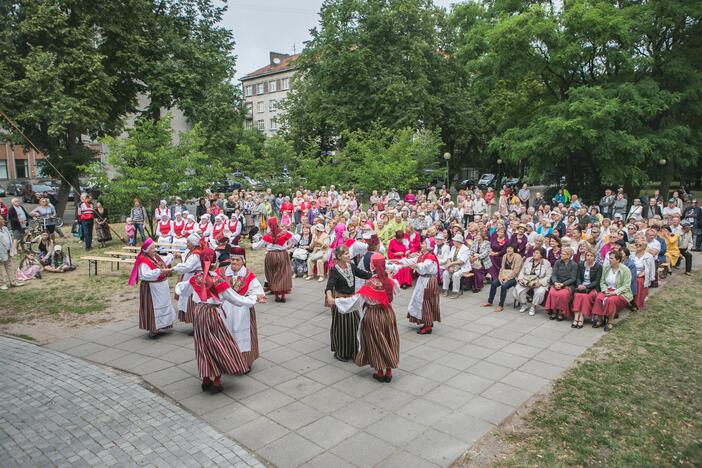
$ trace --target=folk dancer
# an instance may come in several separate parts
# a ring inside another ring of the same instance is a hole
[[[227,239],[226,243],[228,246],[228,234],[226,230],[225,215],[221,214],[216,216],[209,238],[210,248],[217,250],[218,245],[222,243],[222,239],[226,237]]]
[[[186,248],[188,234],[185,233],[185,229],[186,223],[182,216],[182,212],[176,212],[174,221],[172,222],[173,232],[173,236],[172,243],[176,245],[180,248]]]
[[[334,303],[339,313],[346,314],[358,311],[360,319],[359,328],[357,336],[359,349],[354,362],[361,367],[369,365],[377,371],[373,375],[374,379],[380,382],[392,382],[392,369],[397,368],[399,361],[399,337],[395,315],[391,305],[398,285],[396,280],[389,278],[386,271],[384,256],[377,254],[371,258],[371,271],[376,274],[354,295],[350,297],[342,297],[334,299]]]
[[[434,322],[440,322],[439,287],[438,281],[439,265],[438,259],[430,249],[429,243],[421,242],[419,255],[398,260],[401,265],[411,267],[419,276],[408,305],[408,317],[409,322],[421,325],[417,330],[417,334],[431,334]]]
[[[170,258],[163,259],[156,253],[155,244],[149,237],[142,245],[140,252],[137,257],[128,282],[129,286],[134,286],[141,279],[139,298],[139,329],[148,330],[150,338],[155,338],[161,330],[171,328],[176,318],[176,313],[171,303],[170,289],[166,279],[173,270],[167,266]]]
[[[186,243],[187,251],[183,257],[183,261],[173,268],[174,273],[180,275],[179,282],[189,281],[200,269],[201,262],[200,255],[201,249],[200,242],[201,240],[197,233],[193,233],[188,236]],[[181,322],[193,324],[193,313],[195,305],[192,299],[192,295],[182,296],[176,295],[178,314],[178,318]],[[188,334],[193,335],[193,330]]]
[[[198,225],[197,231],[199,235],[203,238],[208,239],[212,231],[212,224],[210,221],[210,215],[206,213],[200,217],[200,221]]]
[[[169,214],[163,214],[159,220],[156,227],[158,235],[158,244],[171,244],[173,237],[173,225]]]
[[[221,374],[241,375],[248,372],[250,368],[240,349],[227,328],[225,322],[226,314],[222,306],[225,301],[241,306],[248,304],[244,298],[232,290],[228,282],[216,273],[216,254],[212,249],[206,248],[200,252],[201,270],[188,280],[178,283],[176,287],[176,293],[181,296],[192,295],[195,306],[193,321],[195,352],[199,375],[202,380],[201,387],[203,391],[210,390],[214,393],[222,392]]]
[[[254,306],[257,302],[265,302],[265,291],[253,272],[246,267],[246,254],[244,249],[238,246],[231,246],[230,251],[230,264],[224,271],[224,276],[236,293],[241,296],[246,305],[236,305],[227,301],[222,305],[226,313],[225,324],[239,347],[245,360],[250,368],[259,355],[259,345],[257,327],[256,312]]]
[[[154,219],[160,221],[164,215],[168,216],[169,221],[171,217],[170,209],[168,208],[166,200],[160,200],[159,206],[156,208],[155,212]]]
[[[331,350],[337,360],[344,362],[354,358],[358,351],[358,345],[357,336],[358,332],[359,316],[357,312],[340,314],[334,302],[335,298],[347,298],[353,296],[356,291],[356,277],[368,280],[373,276],[371,272],[360,269],[352,262],[348,247],[340,246],[334,250],[334,267],[330,270],[325,291],[325,305],[331,308],[332,321],[330,330],[331,344]]]
[[[252,245],[253,250],[265,247],[267,250],[264,262],[264,270],[265,278],[268,283],[269,288],[273,293],[275,297],[275,302],[286,302],[286,295],[292,290],[292,271],[291,262],[287,251],[298,239],[300,235],[294,235],[285,229],[278,226],[277,218],[272,217],[268,219],[268,232]]]

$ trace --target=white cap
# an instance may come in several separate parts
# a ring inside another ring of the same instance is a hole
[[[201,237],[196,233],[192,233],[187,237],[187,241],[194,245],[199,245]]]
[[[463,235],[459,234],[456,234],[452,239],[453,243],[454,242],[464,243],[464,239]]]
[[[441,241],[445,240],[445,236],[441,233],[439,233],[435,236],[435,240],[443,240]]]
[[[167,205],[167,204],[166,200],[160,200],[160,205]]]
[[[201,219],[205,219],[209,220],[210,218],[210,214],[206,213],[204,214],[199,218]]]
[[[196,220],[195,216],[191,214],[188,214],[187,216],[188,220],[195,222]]]

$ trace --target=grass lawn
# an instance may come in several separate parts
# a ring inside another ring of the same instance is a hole
[[[522,426],[512,432],[498,432],[497,437],[506,443],[508,455],[495,462],[496,466],[702,466],[702,297],[698,294],[701,276],[698,271],[692,278],[677,274],[667,282],[665,289],[649,299],[645,310],[621,322],[584,356],[586,360],[559,380],[549,398],[535,405]]]

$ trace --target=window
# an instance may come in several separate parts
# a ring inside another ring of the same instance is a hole
[[[272,98],[269,102],[268,110],[271,112],[275,111],[277,107],[277,100],[273,99]]]
[[[245,88],[245,96],[252,96],[253,94],[253,85],[247,85]]]
[[[284,90],[288,90],[289,88],[289,78],[282,78],[281,81],[281,89]]]
[[[257,94],[260,95],[264,94],[264,83],[260,83],[256,85],[257,87]]]
[[[257,121],[257,129],[261,131],[264,131],[265,129],[265,121],[262,119]]]
[[[270,93],[278,91],[277,90],[277,82],[274,80],[268,82],[268,90]]]
[[[16,178],[29,178],[29,167],[27,159],[15,159],[15,174]]]
[[[246,120],[244,123],[244,127],[247,129],[253,129],[253,122],[249,120]]]
[[[258,101],[257,104],[257,112],[259,113],[263,113],[265,109],[264,107],[265,103],[264,101]]]
[[[8,179],[8,171],[7,160],[0,160],[0,179]]]
[[[277,129],[277,119],[275,118],[271,118],[270,121],[270,130],[272,131],[276,131]]]

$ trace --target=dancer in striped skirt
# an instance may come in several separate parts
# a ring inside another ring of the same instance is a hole
[[[372,273],[359,269],[351,261],[349,249],[343,245],[334,249],[334,265],[330,271],[325,292],[325,304],[331,307],[332,321],[330,333],[331,337],[331,350],[337,360],[345,362],[355,357],[358,351],[357,338],[359,318],[358,313],[354,311],[346,314],[341,314],[334,303],[334,299],[354,296],[355,290],[355,278],[371,279]]]
[[[359,366],[371,365],[376,371],[372,378],[381,382],[390,382],[392,378],[392,369],[397,368],[399,361],[399,337],[395,315],[391,305],[396,290],[399,286],[396,281],[389,278],[385,269],[385,258],[378,253],[371,258],[371,271],[376,274],[353,296],[346,298],[338,298],[333,300],[340,314],[346,314],[359,311],[360,320],[358,336],[359,349],[354,362]]]
[[[240,349],[249,367],[251,367],[253,363],[259,356],[259,350],[256,313],[254,306],[257,302],[266,302],[265,293],[263,288],[253,272],[247,269],[245,250],[237,245],[230,247],[230,264],[224,271],[224,276],[235,292],[241,296],[246,304],[240,306],[226,301],[223,305],[226,316],[225,323]]]
[[[170,288],[166,279],[173,271],[166,265],[171,261],[170,253],[165,261],[157,254],[153,240],[149,238],[142,245],[141,250],[135,261],[128,283],[131,287],[141,280],[139,299],[139,329],[148,330],[150,338],[156,338],[160,330],[171,327],[176,318],[176,313],[171,302]]]
[[[252,245],[253,250],[266,247],[267,251],[264,261],[264,275],[270,289],[273,293],[275,297],[275,302],[286,302],[286,295],[292,290],[292,270],[291,261],[287,251],[295,243],[299,240],[299,235],[294,235],[286,230],[284,227],[279,227],[278,222],[276,218],[268,218],[268,232],[258,241]]]
[[[187,282],[177,283],[176,292],[180,295],[192,294],[196,304],[193,319],[195,353],[203,391],[211,389],[213,393],[222,392],[221,375],[225,373],[234,375],[246,373],[251,369],[225,324],[225,313],[222,307],[224,301],[239,305],[245,305],[247,300],[232,290],[228,282],[216,273],[216,253],[208,247],[200,252],[202,271],[197,273]]]
[[[419,276],[408,305],[408,320],[412,323],[416,323],[421,325],[417,332],[419,334],[431,334],[434,322],[440,322],[439,287],[438,279],[439,263],[437,258],[432,251],[429,243],[425,241],[421,245],[421,250],[419,256],[400,259],[397,263],[403,266],[412,268]]]

